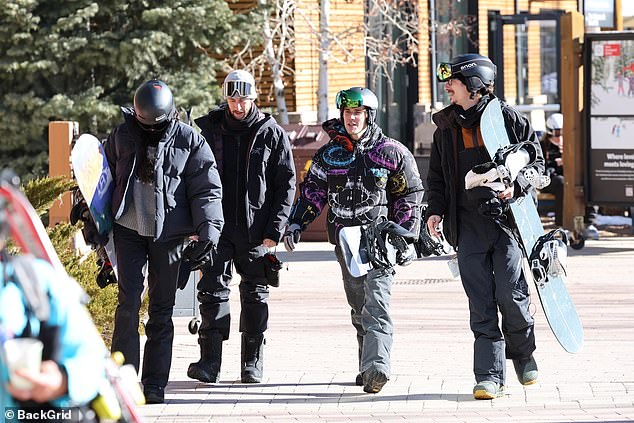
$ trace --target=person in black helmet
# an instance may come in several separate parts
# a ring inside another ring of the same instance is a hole
[[[375,94],[367,88],[355,87],[337,93],[336,104],[341,116],[324,122],[323,127],[331,140],[316,152],[306,175],[299,188],[301,193],[293,206],[284,237],[285,248],[290,252],[294,250],[302,231],[328,206],[328,239],[335,247],[336,256],[341,268],[344,290],[351,309],[351,319],[357,334],[359,359],[359,372],[355,383],[369,393],[378,393],[390,378],[390,354],[392,343],[392,324],[389,312],[392,279],[394,274],[393,265],[374,266],[365,273],[351,270],[350,261],[340,237],[341,229],[362,226],[366,228],[375,222],[387,219],[401,226],[404,230],[419,234],[423,188],[416,163],[410,151],[401,143],[384,135],[376,122],[378,100]],[[353,248],[357,251],[361,250],[356,243]]]
[[[211,252],[218,243],[223,224],[221,200],[221,185],[214,157],[204,138],[189,126],[179,121],[170,89],[163,81],[151,80],[144,83],[135,91],[133,108],[122,107],[124,122],[112,131],[105,144],[105,152],[115,183],[112,199],[112,210],[115,221],[113,232],[118,268],[118,300],[111,351],[122,351],[127,362],[139,369],[140,351],[138,327],[141,296],[144,286],[144,268],[147,264],[149,307],[149,320],[145,326],[146,338],[141,376],[147,403],[162,403],[171,365],[172,344],[174,331],[172,317],[180,262],[185,240],[190,237],[197,239],[186,249],[193,268],[211,260]]]
[[[469,301],[471,329],[474,335],[474,371],[476,384],[473,390],[475,399],[492,399],[502,395],[505,382],[505,360],[512,359],[520,383],[527,385],[535,383],[538,375],[537,366],[533,356],[535,348],[534,322],[529,310],[530,299],[527,280],[522,271],[523,254],[513,229],[492,216],[496,214],[486,207],[495,207],[505,215],[504,202],[512,198],[525,195],[534,189],[516,182],[511,188],[491,192],[494,196],[486,200],[471,196],[472,190],[465,189],[465,176],[475,166],[492,160],[483,144],[480,128],[480,118],[489,101],[494,98],[493,89],[497,67],[486,57],[476,54],[456,56],[450,63],[441,63],[436,71],[438,80],[443,82],[452,104],[432,116],[437,128],[434,134],[427,181],[429,189],[428,207],[425,218],[431,235],[440,236],[440,224],[447,240],[457,251],[461,279]],[[502,102],[502,111],[506,131],[512,144],[528,141],[536,154],[531,165],[541,174],[544,168],[542,155],[538,140],[526,118]],[[498,318],[498,311],[502,317],[501,330]]]
[[[220,375],[223,342],[230,337],[230,283],[233,277],[233,266],[240,277],[239,291],[241,308],[239,322],[241,337],[241,383],[258,383],[262,382],[265,338],[264,334],[268,327],[269,309],[269,283],[276,285],[267,276],[268,254],[280,241],[295,193],[295,170],[290,143],[286,133],[271,116],[260,111],[256,105],[257,92],[253,76],[245,70],[234,70],[227,75],[222,86],[226,102],[195,120],[216,156],[224,190],[223,203],[225,223],[218,246],[216,259],[213,266],[205,268],[197,288],[201,320],[199,331],[200,359],[189,366],[187,373],[188,377],[208,383],[217,383]]]

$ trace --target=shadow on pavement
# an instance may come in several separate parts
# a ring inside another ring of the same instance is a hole
[[[610,254],[614,253],[618,253],[633,252],[632,248],[605,247],[599,246],[588,246],[587,244],[583,248],[579,250],[575,250],[569,247],[567,251],[569,256],[596,256]]]
[[[330,386],[347,386],[354,387],[355,383],[327,383],[267,384],[248,385],[229,382],[212,385],[203,384],[196,382],[178,381],[169,383],[166,389],[166,395],[177,395],[181,398],[173,399],[166,398],[166,403],[173,404],[190,404],[201,403],[200,396],[203,392],[210,395],[228,396],[232,398],[215,398],[206,402],[214,404],[221,404],[234,403],[238,401],[242,404],[265,404],[312,403],[343,403],[366,402],[405,401],[417,401],[430,400],[460,402],[474,400],[472,394],[438,394],[434,393],[402,395],[392,395],[370,394],[364,393],[359,386],[357,392],[321,392],[317,387],[314,392],[285,392],[278,389],[285,387],[294,387],[321,386],[326,390]],[[188,399],[181,397],[188,394],[196,395],[196,398]],[[245,396],[253,396],[253,398],[245,398]],[[273,391],[266,391],[269,387]],[[203,387],[208,389],[201,391]]]
[[[277,251],[276,254],[279,259],[284,262],[306,262],[329,261],[333,261],[337,259],[334,253],[334,245],[332,251],[295,251],[291,253],[284,251]]]

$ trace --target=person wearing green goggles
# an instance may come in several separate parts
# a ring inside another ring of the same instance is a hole
[[[358,141],[363,135],[368,127],[374,124],[376,120],[376,113],[378,106],[378,100],[375,94],[370,90],[366,88],[356,87],[338,92],[336,98],[336,105],[340,112],[340,118],[347,132],[353,141]]]
[[[393,339],[393,327],[389,306],[395,266],[404,264],[413,258],[406,251],[393,262],[388,260],[369,264],[365,259],[355,260],[376,245],[370,239],[377,239],[370,236],[360,237],[369,225],[382,224],[389,218],[394,226],[417,235],[420,231],[421,204],[424,191],[415,159],[409,150],[401,143],[385,135],[375,121],[379,100],[369,88],[353,87],[339,92],[335,98],[341,117],[328,120],[321,125],[331,140],[317,151],[299,189],[300,193],[291,210],[283,240],[288,253],[294,251],[304,230],[313,222],[322,211],[326,210],[328,238],[335,247],[335,254],[340,265],[344,289],[351,313],[351,321],[356,333],[358,345],[358,372],[354,383],[368,393],[378,393],[389,380],[391,369],[390,355]],[[387,242],[372,251],[387,252]]]

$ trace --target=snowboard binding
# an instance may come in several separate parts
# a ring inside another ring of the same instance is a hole
[[[538,238],[529,257],[530,266],[534,277],[540,286],[542,286],[547,283],[550,277],[566,276],[566,262],[568,237],[563,229],[559,228],[552,231]]]
[[[367,241],[367,254],[374,269],[383,269],[390,268],[397,264],[401,266],[405,266],[411,263],[414,259],[416,254],[413,244],[419,238],[393,221],[380,218],[370,224],[365,230],[365,237]]]
[[[478,165],[468,172],[465,178],[465,189],[471,189],[481,186],[489,188],[495,191],[500,192],[512,186],[516,180],[523,186],[532,186],[539,190],[550,184],[550,178],[546,175],[540,175],[536,169],[531,166],[535,163],[537,156],[537,152],[532,144],[525,142],[520,143],[514,144],[498,149],[494,156],[493,161]]]

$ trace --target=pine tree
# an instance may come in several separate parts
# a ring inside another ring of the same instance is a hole
[[[0,0],[0,114],[0,132],[3,138],[0,144],[0,169],[10,165],[24,179],[45,175],[48,161],[47,128],[49,120],[74,120],[79,122],[81,131],[103,136],[121,121],[119,106],[131,104],[135,88],[146,80],[156,76],[172,87],[177,105],[185,110],[194,107],[202,114],[217,101],[219,92],[214,74],[222,63],[218,58],[225,56],[248,39],[257,39],[257,25],[251,24],[252,14],[233,14],[224,0],[100,0]]]

